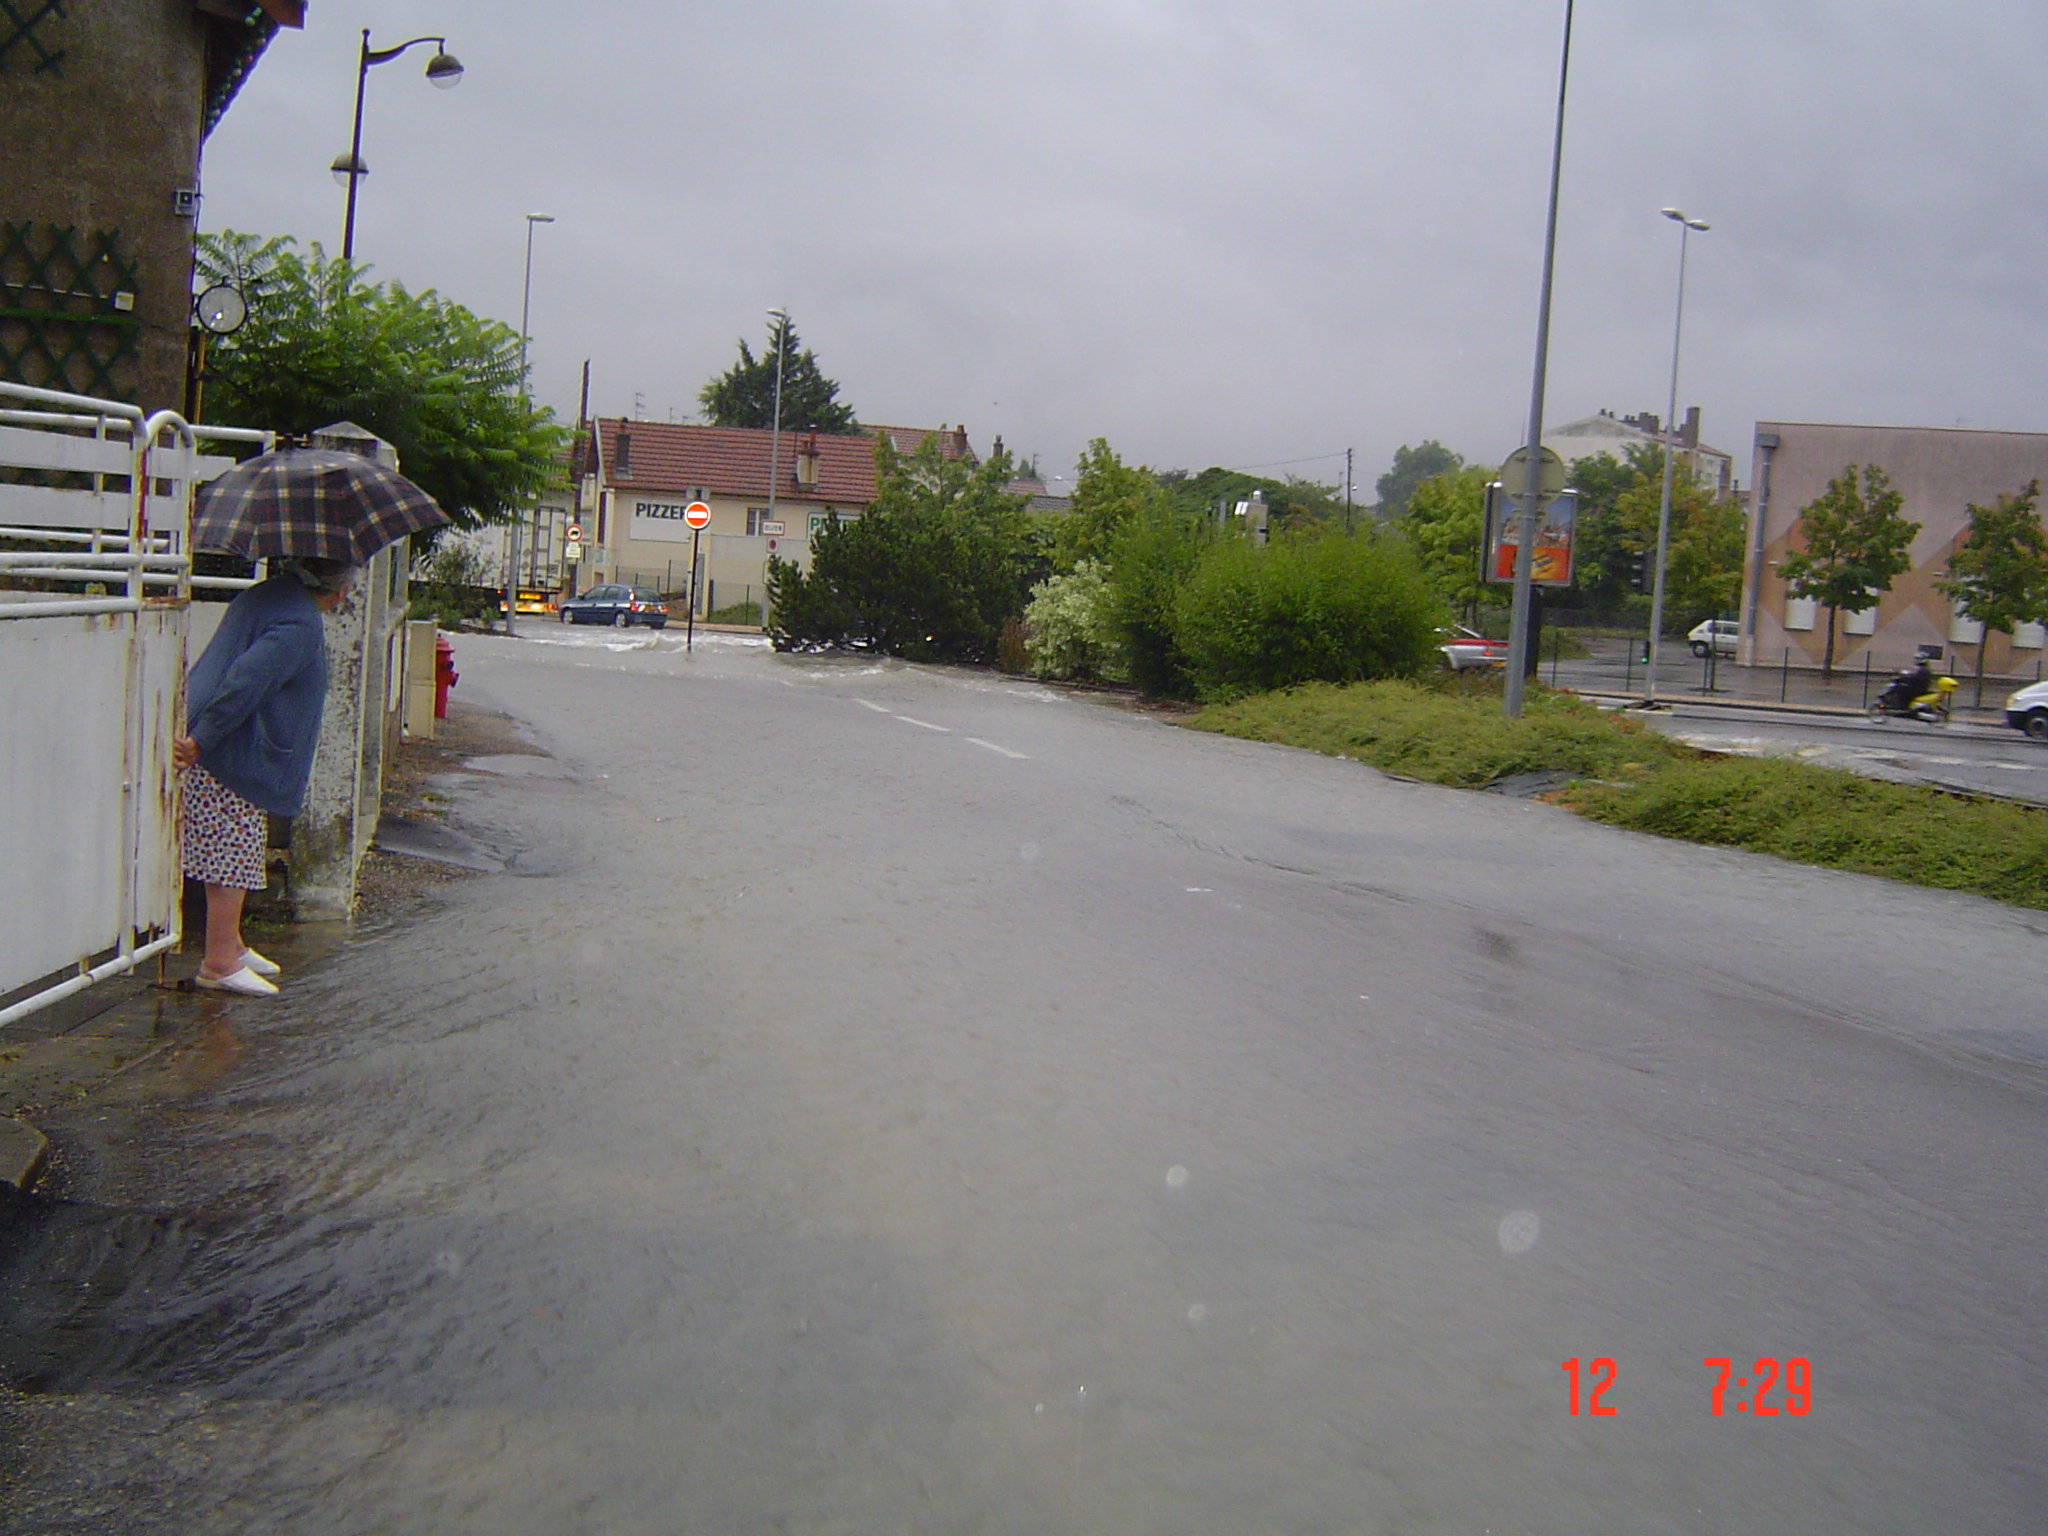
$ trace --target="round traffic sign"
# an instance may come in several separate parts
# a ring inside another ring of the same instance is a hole
[[[566,528],[564,532],[565,541],[570,545],[580,544],[583,538],[583,530],[579,524],[571,523]]]
[[[711,510],[706,503],[699,501],[690,503],[685,510],[685,522],[694,529],[701,529],[707,526],[711,520]]]
[[[1552,450],[1545,446],[1540,449],[1538,463],[1538,494],[1540,500],[1546,502],[1556,497],[1567,486],[1568,472],[1563,460]],[[1519,502],[1526,499],[1528,476],[1528,453],[1526,445],[1516,448],[1501,468],[1499,478],[1504,492]]]

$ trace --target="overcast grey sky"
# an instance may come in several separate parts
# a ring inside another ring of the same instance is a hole
[[[1257,466],[1337,483],[1350,446],[1364,499],[1398,445],[1434,437],[1475,459],[1498,462],[1523,434],[1528,406],[1563,0],[473,0],[312,0],[306,31],[281,33],[206,149],[203,225],[339,244],[344,197],[326,168],[347,146],[360,28],[380,47],[443,32],[468,73],[452,92],[426,84],[427,46],[369,72],[356,252],[376,273],[518,324],[527,211],[554,213],[535,240],[531,326],[536,395],[569,416],[589,357],[595,411],[688,419],[700,389],[781,304],[864,421],[969,427],[1066,474],[1091,436],[1152,467]],[[1573,41],[1547,420],[1665,408],[1679,233],[1657,210],[1673,203],[1714,226],[1692,240],[1680,401],[1704,407],[1706,440],[1735,452],[1744,479],[1757,418],[2048,429],[2048,210],[2035,102],[2048,71],[2048,8],[2034,0],[1580,0]]]

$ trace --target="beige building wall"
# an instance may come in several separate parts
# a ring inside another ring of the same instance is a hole
[[[1877,465],[1901,494],[1903,516],[1922,524],[1909,549],[1912,564],[1870,614],[1841,617],[1835,645],[1835,666],[1882,671],[1903,667],[1919,645],[1939,645],[1952,672],[1974,673],[1983,642],[1986,675],[2034,678],[2043,663],[2043,632],[2034,626],[2011,639],[1995,633],[1981,640],[1934,585],[1968,528],[1967,505],[1984,505],[2048,476],[2048,434],[1773,422],[1758,422],[1753,453],[1751,521],[1741,660],[1755,664],[1819,667],[1825,648],[1828,618],[1825,608],[1809,613],[1789,595],[1778,569],[1786,554],[1797,547],[1797,514],[1849,466]]]
[[[698,578],[696,592],[699,615],[740,602],[762,600],[770,555],[808,570],[811,534],[825,519],[857,517],[859,509],[778,497],[774,511],[782,532],[755,532],[767,522],[767,496],[692,495],[654,487],[643,491],[614,486],[594,496],[601,510],[603,560],[586,563],[578,584],[584,588],[605,580],[651,585],[680,599],[690,591],[691,531],[681,513],[691,499],[703,499],[713,517],[697,542]]]

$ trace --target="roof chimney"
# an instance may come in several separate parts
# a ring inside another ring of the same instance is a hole
[[[613,478],[623,480],[631,478],[631,434],[622,427],[616,432],[613,471]]]

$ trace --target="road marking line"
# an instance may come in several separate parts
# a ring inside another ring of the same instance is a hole
[[[969,742],[995,752],[1008,758],[1019,760],[1029,760],[1029,755],[1002,746],[980,738],[966,738]]]
[[[893,717],[912,725],[936,732],[951,734],[951,728],[898,714]]]
[[[858,698],[854,701],[873,711],[886,714],[894,713],[886,707],[864,699]]]

